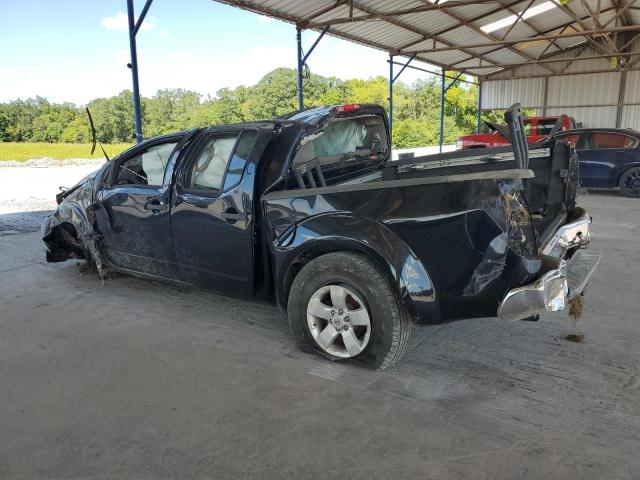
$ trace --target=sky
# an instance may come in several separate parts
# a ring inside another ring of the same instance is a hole
[[[71,102],[81,105],[94,98],[111,96],[131,87],[131,72],[125,65],[130,61],[125,0],[0,0],[0,102],[41,95],[54,102]],[[137,37],[141,95],[151,96],[160,88],[182,88],[213,96],[219,88],[254,84],[268,72],[277,67],[296,67],[295,27],[290,24],[208,0],[155,0]],[[308,61],[312,73],[344,79],[388,75],[387,53],[328,36],[320,42]],[[406,69],[400,80],[410,83],[427,74]],[[318,34],[307,30],[303,35],[303,48],[308,50]],[[136,12],[141,10],[145,0],[135,0]]]

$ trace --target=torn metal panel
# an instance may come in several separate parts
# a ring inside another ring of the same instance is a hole
[[[95,267],[101,278],[105,276],[103,258],[99,250],[97,240],[99,236],[94,228],[95,211],[98,207],[94,201],[94,184],[99,181],[107,166],[84,179],[75,186],[63,192],[57,196],[59,205],[55,212],[45,220],[41,228],[42,238],[47,248],[47,261],[54,262],[62,261],[72,258],[84,258]]]

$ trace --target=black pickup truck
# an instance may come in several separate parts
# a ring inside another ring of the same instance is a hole
[[[506,320],[531,319],[546,311],[558,311],[582,293],[600,255],[588,249],[590,216],[576,204],[577,160],[570,143],[554,142],[528,149],[517,105],[506,113],[512,147],[464,151],[392,162],[385,110],[375,105],[345,105],[310,109],[273,120],[184,131],[146,140],[106,163],[99,171],[58,195],[58,208],[41,227],[49,262],[85,257],[101,276],[114,271],[224,292],[238,296],[273,300],[288,316],[293,336],[302,349],[317,351],[332,359],[356,359],[370,366],[384,368],[398,361],[406,349],[413,321],[438,322],[450,319],[497,315]]]

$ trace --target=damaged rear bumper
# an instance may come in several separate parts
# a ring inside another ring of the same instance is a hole
[[[562,258],[566,255],[568,249],[576,248],[569,260],[557,259],[557,266],[547,271],[533,283],[510,290],[499,305],[498,312],[499,317],[508,320],[520,320],[550,311],[563,311],[568,301],[582,293],[599,262],[601,255],[599,251],[580,249],[589,243],[589,234],[588,230],[590,219],[584,211],[579,218],[559,229],[552,242],[544,247],[543,255],[561,250]]]

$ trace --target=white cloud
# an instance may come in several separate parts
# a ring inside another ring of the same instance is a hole
[[[242,51],[231,50],[217,55],[209,55],[196,48],[182,47],[169,50],[163,48],[174,41],[160,44],[146,43],[138,50],[138,57],[141,95],[152,96],[160,89],[181,88],[193,90],[206,96],[213,95],[219,88],[255,85],[267,72],[279,67],[296,68],[296,50],[294,41],[276,46],[255,46]],[[95,98],[115,95],[125,89],[131,89],[131,71],[125,65],[130,61],[128,48],[121,48],[107,53],[99,59],[78,59],[73,55],[69,55],[68,60],[34,63],[26,62],[20,65],[0,64],[0,101],[32,97],[37,94],[56,102],[70,101],[82,105]],[[344,79],[355,78],[366,78],[378,75],[388,76],[388,54],[326,36],[320,43],[308,61],[312,73]],[[419,78],[427,78],[426,74],[406,69],[399,80],[409,83]],[[306,49],[314,40],[316,35],[306,35],[304,39]]]
[[[119,49],[114,52],[114,56],[115,62],[119,65],[125,65],[129,63],[130,61],[130,51],[127,49]],[[138,57],[140,57],[140,52],[138,52]]]
[[[166,56],[167,60],[173,64],[173,65],[177,64],[181,64],[187,66],[192,60],[192,56],[189,52],[185,51],[169,51]]]
[[[258,15],[258,21],[261,23],[271,23],[276,21],[276,19],[275,18],[264,15]]]
[[[15,70],[17,69],[12,68],[4,67],[0,65],[0,80],[5,81],[12,79],[15,75]]]
[[[128,16],[123,11],[119,11],[112,16],[105,17],[101,19],[101,25],[105,28],[110,30],[123,31],[128,31]],[[144,31],[151,30],[155,28],[155,23],[146,18],[141,25],[141,30]]]

